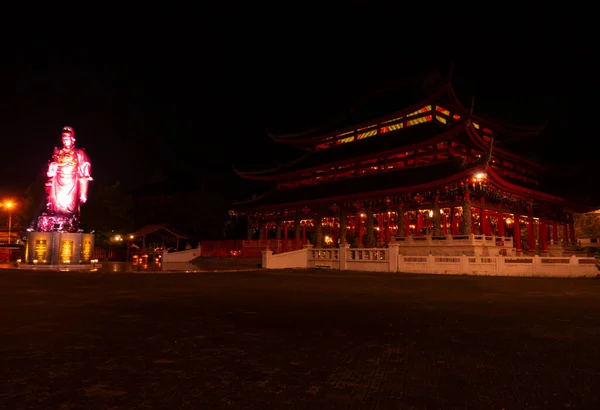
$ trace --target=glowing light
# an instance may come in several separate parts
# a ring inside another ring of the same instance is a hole
[[[433,217],[433,212],[431,209],[429,212],[429,216],[430,218]]]
[[[487,175],[484,173],[479,173],[475,174],[473,179],[478,182],[483,180],[486,179]]]
[[[324,238],[324,240],[325,244],[329,245],[333,244],[333,240],[331,236],[327,235]]]

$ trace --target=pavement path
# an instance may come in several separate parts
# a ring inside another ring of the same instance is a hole
[[[72,272],[16,272],[0,270],[0,409],[437,409],[509,409],[600,408],[600,279],[548,279],[380,274],[320,271],[273,271],[170,274],[112,274]]]

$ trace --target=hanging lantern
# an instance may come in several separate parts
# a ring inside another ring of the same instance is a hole
[[[423,195],[419,194],[415,195],[414,199],[417,203],[421,203],[424,199]]]
[[[301,210],[305,213],[303,214],[308,214],[310,212],[310,208],[306,206],[307,207],[305,207]]]

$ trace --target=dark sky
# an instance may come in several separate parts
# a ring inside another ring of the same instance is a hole
[[[311,126],[313,120],[338,115],[355,99],[413,73],[437,67],[445,71],[453,59],[455,87],[466,105],[475,94],[475,112],[526,124],[549,123],[545,137],[523,142],[524,151],[545,161],[569,163],[579,167],[595,164],[599,149],[595,119],[598,63],[594,61],[597,47],[585,25],[558,12],[543,14],[538,10],[524,10],[491,20],[474,10],[466,12],[447,10],[353,10],[348,18],[336,4],[325,12],[291,15],[284,10],[243,10],[236,6],[224,5],[194,13],[179,9],[154,11],[154,15],[86,14],[84,18],[53,18],[20,26],[21,31],[7,42],[0,65],[0,115],[3,150],[0,178],[1,191],[17,193],[42,172],[65,124],[75,127],[78,145],[89,151],[97,184],[119,180],[132,187],[141,184],[163,167],[207,177],[230,172],[232,164],[254,167],[268,166],[290,157],[289,150],[276,151],[264,131],[269,126],[293,131]]]

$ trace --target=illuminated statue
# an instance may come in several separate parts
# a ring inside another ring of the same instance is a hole
[[[87,202],[88,185],[91,180],[91,162],[84,150],[75,147],[75,133],[71,127],[66,126],[62,130],[62,143],[63,147],[59,149],[55,147],[52,159],[48,166],[46,187],[47,197],[46,212],[38,220],[38,231],[51,231],[56,230],[73,231],[77,230],[80,208],[80,204]]]

